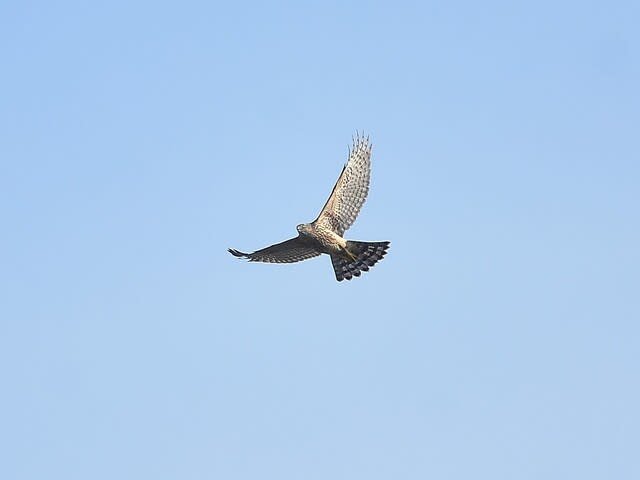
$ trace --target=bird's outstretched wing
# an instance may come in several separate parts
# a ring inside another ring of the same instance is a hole
[[[252,253],[244,253],[234,249],[227,249],[231,254],[240,258],[245,258],[253,262],[282,263],[293,263],[308,259],[320,255],[320,252],[304,243],[299,236],[285,241],[256,251]]]
[[[368,138],[357,135],[353,141],[353,146],[349,153],[349,157],[327,201],[315,222],[322,224],[342,236],[347,229],[353,224],[368,194],[370,178],[370,160],[372,146]]]

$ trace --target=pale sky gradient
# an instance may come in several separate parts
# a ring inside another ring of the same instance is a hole
[[[3,225],[0,241],[0,478],[8,480],[221,479],[327,480],[382,479],[520,480],[640,478],[640,3],[636,2],[150,2],[24,2],[0,5],[0,216]],[[249,251],[295,236],[295,224],[314,220],[338,176],[355,130],[368,132],[374,144],[371,194],[348,239],[392,241],[389,256],[362,278],[337,284],[327,256],[290,266],[247,264],[227,254],[228,246]]]

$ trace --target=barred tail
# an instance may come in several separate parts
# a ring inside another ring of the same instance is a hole
[[[332,264],[334,269],[337,281],[341,281],[344,279],[351,280],[354,276],[359,277],[363,271],[368,271],[370,267],[374,266],[387,252],[390,242],[386,241],[382,242],[369,242],[347,241],[345,256],[331,255]],[[347,258],[353,256],[353,259]]]

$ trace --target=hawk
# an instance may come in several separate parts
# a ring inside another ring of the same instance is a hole
[[[233,255],[254,262],[283,263],[292,263],[312,258],[324,253],[330,255],[337,281],[350,280],[354,277],[359,277],[363,271],[367,271],[383,258],[389,247],[390,241],[374,242],[352,241],[343,239],[344,233],[354,222],[368,194],[370,179],[370,163],[372,147],[368,137],[358,135],[353,140],[353,146],[349,150],[348,159],[329,197],[317,218],[311,223],[297,225],[298,236],[280,243],[249,253],[244,253],[234,249],[227,250]]]

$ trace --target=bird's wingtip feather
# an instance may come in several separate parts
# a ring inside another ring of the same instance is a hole
[[[241,252],[235,249],[229,248],[228,251],[230,253],[234,256],[240,258],[249,258],[249,256],[247,253]]]

